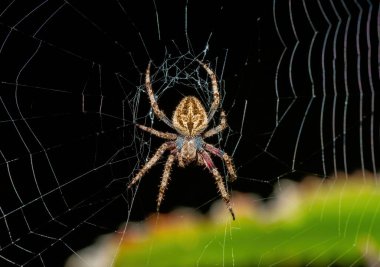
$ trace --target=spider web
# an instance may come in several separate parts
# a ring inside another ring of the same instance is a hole
[[[143,221],[155,212],[157,189],[165,157],[130,191],[126,185],[162,141],[135,128],[134,124],[139,123],[165,131],[170,131],[152,112],[144,86],[144,74],[148,62],[152,61],[152,86],[161,107],[169,116],[183,95],[196,95],[208,109],[212,99],[209,77],[194,59],[200,59],[209,63],[218,76],[223,108],[228,114],[229,128],[210,141],[234,156],[239,177],[231,189],[259,194],[262,200],[269,200],[274,186],[281,186],[283,178],[299,180],[308,175],[320,177],[322,181],[338,175],[342,171],[347,176],[356,169],[378,173],[379,123],[376,91],[379,86],[379,5],[370,1],[261,1],[253,10],[244,3],[181,1],[169,4],[147,1],[132,3],[117,0],[99,4],[89,1],[23,1],[13,0],[0,2],[0,126],[2,141],[0,145],[1,164],[0,211],[0,262],[2,266],[62,266],[66,258],[73,253],[79,261],[86,262],[77,251],[92,242],[95,237],[104,233],[120,233],[120,243],[126,237],[118,227],[122,222]],[[212,202],[219,198],[211,175],[200,168],[175,169],[161,211],[168,212],[178,206],[189,206],[206,213]],[[217,163],[218,168],[226,175],[223,163]],[[218,125],[219,111],[211,124]]]

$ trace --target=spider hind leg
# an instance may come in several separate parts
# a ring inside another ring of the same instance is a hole
[[[210,172],[214,177],[216,182],[216,184],[221,195],[221,196],[226,204],[228,209],[232,217],[234,221],[235,219],[235,215],[230,202],[230,196],[226,189],[225,185],[224,185],[222,177],[217,169],[214,164],[210,156],[207,151],[202,151],[201,154],[204,164]]]
[[[219,157],[225,162],[229,176],[229,180],[232,182],[236,180],[237,178],[236,170],[232,159],[229,155],[222,150],[217,148],[210,144],[206,143],[205,143],[204,147],[206,151],[207,151],[214,155]]]
[[[161,181],[159,188],[159,192],[157,200],[157,212],[158,212],[162,201],[165,195],[165,192],[167,188],[170,178],[170,176],[173,165],[175,159],[175,155],[171,154],[170,154],[165,164],[164,169],[163,175]]]
[[[154,154],[148,161],[140,170],[134,177],[130,183],[128,184],[128,188],[130,188],[142,178],[148,171],[150,169],[154,166],[164,153],[166,150],[175,148],[175,143],[171,141],[163,143],[159,148],[158,148]]]

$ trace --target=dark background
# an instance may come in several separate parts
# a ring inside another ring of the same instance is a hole
[[[159,182],[163,168],[162,161],[143,178],[137,191],[125,188],[133,173],[162,141],[136,131],[133,122],[147,123],[149,108],[147,94],[137,92],[143,82],[145,67],[153,60],[152,72],[159,77],[162,64],[185,55],[189,58],[203,55],[223,80],[223,109],[227,111],[230,130],[223,135],[222,148],[231,154],[240,138],[234,157],[239,177],[228,189],[259,194],[265,202],[275,186],[284,178],[299,180],[309,174],[326,180],[337,171],[348,173],[357,169],[376,170],[379,140],[377,103],[379,98],[371,89],[379,88],[378,63],[378,41],[375,12],[369,17],[369,10],[379,8],[362,1],[363,13],[353,1],[346,4],[336,3],[337,16],[330,2],[321,7],[316,0],[308,3],[306,13],[303,3],[262,1],[254,3],[246,1],[177,1],[171,3],[148,1],[114,1],[50,1],[39,6],[43,2],[31,1],[3,1],[0,5],[0,71],[1,90],[0,121],[2,157],[0,167],[2,186],[0,190],[1,223],[0,264],[20,265],[25,263],[32,266],[59,266],[72,252],[92,243],[96,236],[114,231],[125,220],[143,220],[155,211]],[[190,206],[204,213],[219,196],[211,175],[201,167],[191,166],[185,169],[174,168],[171,181],[160,211],[168,212],[178,206]],[[178,85],[178,89],[169,90],[160,97],[159,104],[170,115],[184,92],[198,93]],[[164,131],[170,130],[161,122],[154,122],[154,128]],[[217,145],[218,140],[214,138],[209,141]],[[276,117],[283,118],[277,125]],[[370,57],[368,43],[372,44]],[[244,113],[244,126],[241,132]]]

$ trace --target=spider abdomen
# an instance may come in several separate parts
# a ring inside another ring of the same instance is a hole
[[[207,126],[208,121],[207,120],[207,115],[206,111],[204,107],[199,99],[193,96],[187,96],[182,99],[175,110],[172,119],[174,128],[180,133],[185,136],[195,136],[199,134],[205,130]]]

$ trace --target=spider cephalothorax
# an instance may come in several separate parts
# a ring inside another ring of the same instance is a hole
[[[224,130],[227,126],[226,117],[225,113],[221,110],[220,119],[220,125],[205,131],[219,106],[220,100],[216,77],[213,71],[204,63],[198,61],[200,65],[204,68],[210,77],[212,85],[213,95],[213,101],[211,104],[210,111],[207,113],[205,108],[199,99],[193,96],[187,96],[183,98],[177,106],[173,114],[172,121],[169,120],[165,114],[159,107],[155,99],[150,79],[150,62],[148,65],[145,76],[145,84],[151,105],[156,116],[173,129],[176,130],[177,134],[158,131],[152,128],[136,124],[139,128],[159,137],[169,140],[161,145],[150,159],[140,170],[128,185],[129,188],[138,181],[160,158],[166,150],[171,151],[165,164],[157,201],[157,209],[158,211],[170,178],[170,174],[174,161],[177,160],[180,167],[184,167],[190,163],[195,161],[200,165],[206,166],[214,177],[220,193],[228,208],[234,220],[235,216],[230,203],[230,197],[224,185],[222,177],[212,161],[210,154],[220,157],[225,162],[230,177],[230,181],[234,181],[237,177],[236,172],[231,157],[221,150],[203,140]]]

